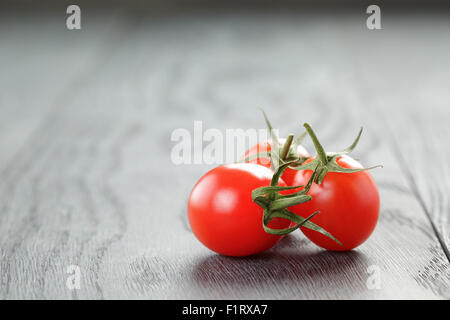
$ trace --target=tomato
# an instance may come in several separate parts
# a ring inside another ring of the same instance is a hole
[[[343,251],[355,248],[367,240],[375,228],[379,214],[380,201],[377,187],[373,179],[368,171],[361,171],[352,173],[328,172],[320,185],[314,183],[308,193],[312,197],[311,201],[289,208],[292,212],[305,218],[318,209],[320,213],[314,216],[311,221],[328,231],[341,242],[342,246],[318,232],[302,227],[302,232],[313,242],[317,245],[328,250]],[[364,168],[361,164],[346,154],[337,158],[336,163],[343,168],[359,169]],[[312,170],[302,170],[297,173],[293,181],[293,185],[305,185],[311,176]],[[313,160],[308,159],[305,164]]]
[[[255,254],[271,248],[280,240],[281,236],[266,233],[263,227],[263,209],[253,202],[251,194],[254,189],[265,186],[269,186],[273,174],[271,170],[257,164],[240,163],[220,166],[206,173],[193,188],[188,201],[188,217],[191,229],[200,242],[213,251],[223,255],[232,256],[245,256]],[[276,218],[269,222],[269,227],[276,229],[288,228],[291,222],[285,219]],[[279,186],[286,186],[285,182],[280,179]]]
[[[264,152],[270,152],[272,148],[272,142],[273,141],[269,140],[264,142],[256,144],[248,150],[242,158],[243,159],[247,158],[253,155]],[[287,168],[284,172],[281,177],[283,181],[287,183],[287,185],[291,186],[295,175],[298,173],[295,169]],[[270,168],[271,166],[270,158],[260,157],[247,162],[250,163],[254,163],[265,166],[265,167]],[[310,157],[310,155],[306,149],[303,146],[299,145],[297,146],[296,155],[306,158]],[[280,143],[284,144],[286,139],[279,139]],[[280,145],[280,149],[282,148]]]

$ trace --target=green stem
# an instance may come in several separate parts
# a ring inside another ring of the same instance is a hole
[[[271,186],[278,186],[278,182],[280,177],[283,173],[287,167],[293,163],[293,160],[292,162],[284,163],[283,165],[279,166],[272,177],[271,184]]]
[[[323,147],[319,141],[316,135],[311,127],[308,123],[305,123],[304,126],[307,131],[313,142],[319,158],[321,162],[325,165],[328,163],[328,159],[327,158],[326,153]]]
[[[280,159],[285,160],[289,152],[292,142],[293,142],[294,134],[290,134],[286,139],[286,140],[285,144],[284,144],[280,154]]]

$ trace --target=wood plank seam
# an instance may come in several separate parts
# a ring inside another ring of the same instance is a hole
[[[406,161],[403,155],[400,151],[398,143],[394,135],[390,132],[391,137],[393,153],[396,155],[396,159],[398,159],[399,165],[409,184],[413,195],[417,200],[425,215],[431,226],[434,233],[437,238],[440,245],[449,263],[450,263],[450,253],[443,239],[431,217],[430,213],[420,193],[413,175],[409,169]]]

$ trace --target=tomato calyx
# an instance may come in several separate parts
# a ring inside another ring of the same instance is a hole
[[[273,127],[266,113],[261,108],[265,121],[266,125],[270,133],[271,141],[271,151],[259,152],[243,159],[239,162],[248,162],[260,158],[269,158],[271,163],[272,170],[275,171],[281,166],[289,162],[291,167],[299,166],[309,158],[301,156],[297,153],[297,150],[308,133],[305,131],[297,137],[293,134],[288,135],[285,142],[281,144],[277,131]]]
[[[337,159],[342,156],[352,152],[358,143],[364,128],[361,127],[356,138],[350,146],[339,152],[325,152],[323,147],[312,128],[307,122],[304,126],[313,143],[317,153],[317,156],[311,161],[303,165],[292,168],[298,170],[314,170],[315,175],[314,182],[320,185],[328,172],[351,173],[369,170],[378,167],[382,167],[382,165],[378,165],[366,168],[358,169],[360,168],[343,168],[337,163]]]
[[[302,226],[321,233],[342,245],[335,237],[325,230],[312,222],[310,220],[313,216],[319,213],[319,211],[312,213],[309,217],[305,218],[295,214],[286,208],[304,203],[311,200],[311,196],[307,194],[311,186],[316,175],[316,171],[314,171],[306,186],[278,186],[278,181],[284,170],[292,164],[290,161],[280,166],[273,175],[270,187],[261,187],[252,191],[252,198],[254,202],[263,208],[263,228],[268,233],[276,235],[285,235],[294,231]],[[268,227],[269,222],[275,218],[285,218],[297,224],[293,227],[280,229],[275,229]],[[290,194],[280,194],[281,191],[297,189],[302,188],[300,191]]]

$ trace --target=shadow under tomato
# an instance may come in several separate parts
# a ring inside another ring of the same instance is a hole
[[[321,250],[304,240],[298,240],[293,237],[286,237],[274,248],[268,251],[254,256],[237,258],[213,254],[199,261],[192,270],[192,276],[197,285],[204,288],[216,288],[220,286],[221,290],[229,290],[229,293],[234,294],[240,290],[247,291],[252,288],[261,292],[260,288],[267,288],[278,289],[287,288],[293,293],[298,292],[300,297],[319,297],[336,295],[343,290],[353,290],[355,294],[359,291],[366,290],[368,260],[364,254],[358,251],[336,252]],[[302,294],[302,290],[309,290],[309,295]],[[311,293],[312,289],[318,292]],[[265,290],[271,294],[270,290]]]

